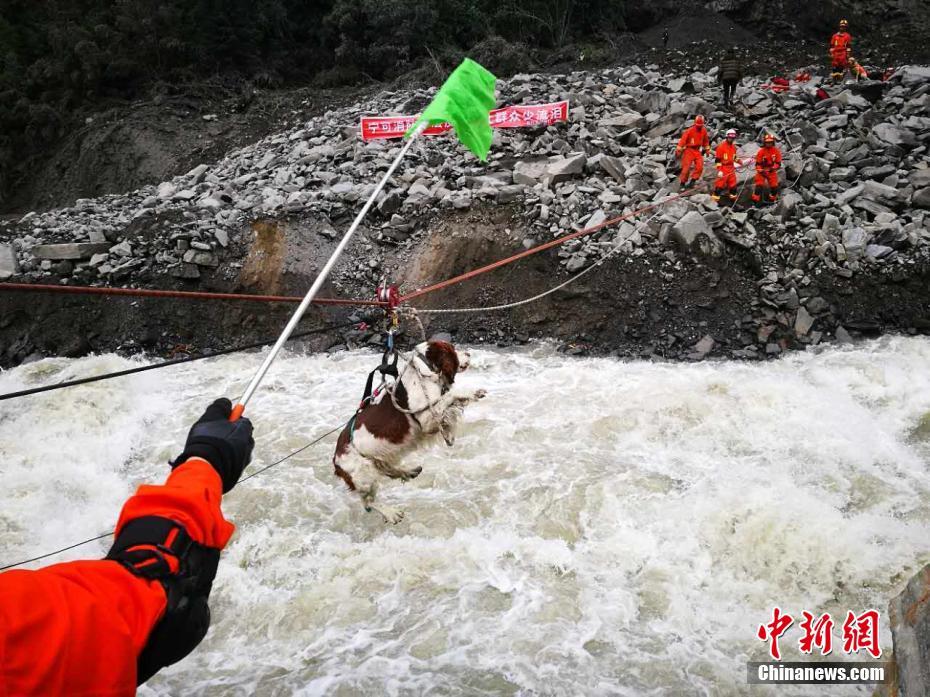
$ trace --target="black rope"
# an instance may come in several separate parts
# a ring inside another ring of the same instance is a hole
[[[307,444],[285,456],[277,461],[266,466],[239,480],[239,484],[268,470],[282,463],[313,446],[344,427],[344,423],[336,427]],[[53,556],[78,547],[113,535],[113,532],[108,532],[97,536],[39,556],[0,567],[0,572],[16,567]]]
[[[58,550],[41,555],[36,557],[0,567],[0,572],[5,571],[5,570],[50,557],[75,548],[94,541],[102,539],[106,537],[112,536],[113,532],[108,532]]]
[[[0,395],[0,401],[91,383],[181,364],[263,347],[274,342],[274,340],[265,340],[257,343],[239,346],[198,356],[191,356],[104,374],[62,382]],[[337,330],[358,324],[366,320],[348,322],[340,325],[322,327],[294,334],[290,337],[289,341],[328,331]]]
[[[266,341],[261,343],[237,347],[201,356],[174,360],[148,366],[77,380],[59,383],[52,385],[0,396],[0,401],[15,397],[68,387],[168,366],[213,357],[264,346],[272,342]],[[282,463],[313,446],[345,426],[341,424],[307,444],[280,459],[241,479],[239,483],[246,481]],[[16,567],[53,556],[75,548],[113,535],[113,532],[109,532],[39,556],[0,567],[0,572]],[[367,319],[334,326],[324,327],[292,335],[289,340],[295,339],[326,331],[339,329],[358,324]]]

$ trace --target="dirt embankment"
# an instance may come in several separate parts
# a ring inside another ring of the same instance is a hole
[[[714,354],[740,356],[745,347],[758,345],[761,357],[798,347],[789,316],[760,302],[762,260],[738,246],[729,246],[723,259],[700,259],[671,251],[666,257],[618,254],[576,282],[533,302],[506,310],[483,309],[529,298],[547,291],[569,278],[552,249],[411,302],[416,309],[483,308],[472,313],[421,315],[427,333],[448,332],[459,342],[505,346],[542,338],[557,338],[565,351],[646,358],[701,359],[713,347]],[[158,356],[202,353],[275,338],[294,309],[294,304],[0,293],[0,363],[11,365],[49,355],[79,356],[91,352],[145,352]],[[369,298],[382,273],[400,283],[406,293],[523,251],[524,231],[517,208],[488,207],[436,217],[418,245],[392,247],[377,270],[367,264],[375,235],[364,228],[348,250],[321,296]],[[162,275],[139,279],[141,286],[302,296],[337,243],[320,232],[329,229],[329,221],[294,218],[285,221],[256,221],[231,244],[221,265],[194,285]],[[826,274],[803,293],[823,297],[832,310],[818,325],[825,341],[844,336],[874,336],[887,331],[930,333],[930,268],[900,281],[862,273],[848,280]],[[301,329],[317,328],[367,318],[373,326],[327,331],[306,341],[310,351],[380,343],[377,311],[313,307]],[[414,321],[404,324],[405,344],[421,338]]]

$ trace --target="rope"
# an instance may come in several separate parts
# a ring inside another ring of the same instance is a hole
[[[569,241],[588,235],[660,207],[702,191],[705,185],[701,184],[661,201],[652,203],[643,207],[593,226],[537,246],[493,263],[454,277],[445,281],[417,290],[401,298],[401,302],[407,302],[413,299],[462,282],[548,249],[564,244]]]
[[[243,345],[198,356],[181,358],[119,371],[52,384],[13,392],[0,395],[0,401],[86,384],[162,368],[216,357],[263,347],[275,340],[265,340],[254,344]],[[322,327],[292,335],[291,339],[296,339],[328,331],[337,330],[360,323],[355,321],[338,325]]]
[[[209,292],[203,292],[145,289],[95,287],[12,283],[0,283],[0,291],[41,292],[49,292],[69,294],[112,295],[140,297],[171,298],[213,300],[232,300],[258,302],[273,302],[300,303],[304,297],[291,296],[261,295]],[[348,306],[370,306],[385,307],[387,303],[375,300],[368,300],[333,298],[318,298],[313,300],[313,304]]]
[[[450,309],[421,309],[417,311],[422,314],[439,314],[470,313],[510,309],[531,303],[558,291],[567,286],[598,267],[619,251],[624,243],[629,240],[633,233],[631,233],[622,240],[618,242],[602,257],[590,266],[558,285],[537,295],[518,301],[501,305],[486,307],[454,308]],[[658,216],[658,212],[639,225],[639,229],[643,228]]]
[[[57,550],[28,559],[13,563],[0,567],[0,572],[26,564],[47,558],[113,535],[115,533],[111,531],[82,541]],[[243,478],[239,482],[240,484],[280,464],[306,450],[344,427],[345,425],[341,424],[307,444],[292,452],[275,462]]]

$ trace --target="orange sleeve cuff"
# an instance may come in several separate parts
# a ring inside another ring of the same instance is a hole
[[[224,549],[236,527],[224,518],[221,508],[222,492],[222,482],[220,476],[207,461],[200,458],[190,458],[173,470],[163,485],[142,485],[124,505],[116,529],[117,536],[128,521],[145,516],[159,516],[171,519],[183,526],[191,537],[199,543],[215,549]]]

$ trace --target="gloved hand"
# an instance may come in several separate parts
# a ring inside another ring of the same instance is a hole
[[[252,434],[253,428],[249,419],[242,417],[233,423],[228,420],[233,406],[228,398],[220,398],[212,403],[190,429],[183,452],[171,463],[172,469],[178,466],[191,457],[199,457],[209,462],[221,477],[223,484],[223,494],[228,493],[238,481],[244,469],[249,463],[254,445]]]
[[[682,150],[680,149],[676,149],[675,152],[675,158],[677,159],[681,159],[682,155]]]

